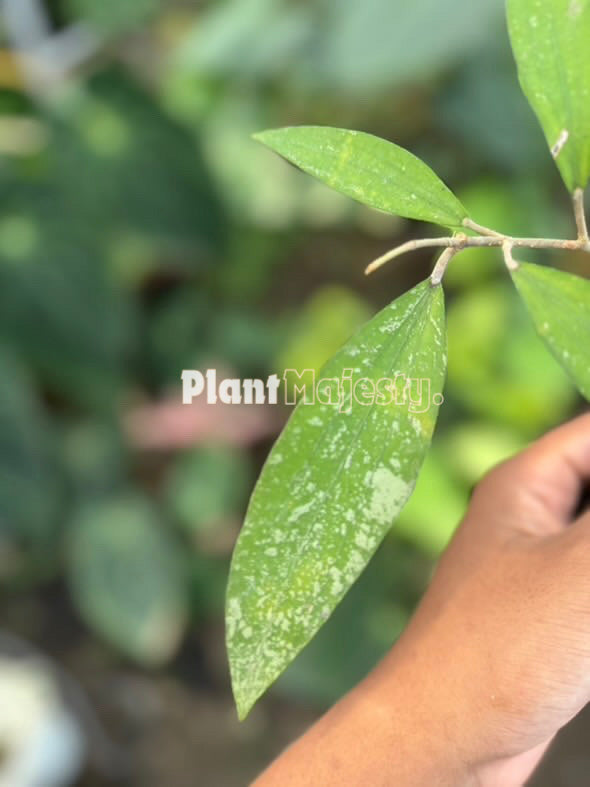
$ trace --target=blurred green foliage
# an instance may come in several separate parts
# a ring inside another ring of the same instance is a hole
[[[374,311],[414,284],[432,262],[426,253],[364,280],[362,267],[395,242],[415,236],[422,228],[370,212],[307,179],[249,139],[254,130],[291,123],[324,123],[381,134],[423,156],[453,186],[474,217],[508,232],[570,234],[568,203],[531,112],[519,92],[505,34],[502,0],[436,2],[239,0],[204,3],[66,0],[49,4],[58,27],[82,21],[93,34],[97,49],[65,80],[39,95],[11,59],[9,42],[0,63],[0,365],[0,587],[12,593],[66,577],[74,605],[90,630],[126,657],[150,667],[173,659],[189,626],[199,636],[207,624],[220,625],[227,563],[250,489],[282,415],[265,413],[260,425],[247,414],[197,413],[192,420],[178,405],[180,370],[216,366],[238,377],[263,377],[288,367],[317,368]],[[452,264],[448,274],[450,359],[447,401],[432,452],[409,507],[365,574],[324,630],[278,684],[276,691],[324,703],[351,686],[393,641],[420,595],[432,564],[462,515],[471,487],[486,470],[579,406],[573,388],[537,339],[493,251],[468,251]],[[140,436],[129,428],[129,416],[147,405]],[[160,441],[150,444],[145,435],[157,426]]]
[[[171,511],[197,545],[201,542],[204,548],[209,544],[213,544],[224,528],[243,513],[252,483],[249,458],[237,449],[232,450],[222,446],[213,446],[194,450],[178,458],[171,467],[165,489],[165,495]]]
[[[73,596],[81,613],[95,629],[128,655],[147,665],[157,665],[167,661],[176,650],[184,629],[187,610],[187,598],[184,568],[177,544],[160,524],[156,513],[147,501],[129,496],[91,503],[74,514],[66,561],[66,570]]]

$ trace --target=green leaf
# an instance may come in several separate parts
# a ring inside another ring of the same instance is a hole
[[[512,274],[515,284],[530,313],[537,331],[558,361],[572,379],[585,398],[590,400],[590,346],[588,340],[590,333],[590,281],[555,269],[522,262]]]
[[[147,501],[136,497],[124,497],[87,505],[73,520],[67,571],[73,598],[81,614],[88,624],[123,652],[142,665],[155,666],[163,664],[173,656],[184,632],[188,614],[184,567],[176,544],[158,522],[155,512]]]
[[[228,588],[226,613],[227,639],[234,693],[241,719],[319,629],[365,567],[412,492],[432,436],[442,395],[446,365],[446,338],[443,290],[425,281],[397,300],[371,320],[327,363],[315,381],[351,378],[357,388],[354,402],[351,384],[333,385],[332,405],[313,400],[309,389],[270,454],[253,495],[233,557]],[[365,379],[366,391],[378,381],[396,379],[397,402],[363,400],[360,380]],[[413,406],[408,396],[404,404],[401,393],[411,379],[410,396],[418,402],[420,390],[416,381],[423,381],[421,406]],[[327,394],[325,383],[319,387],[325,403]]]
[[[590,175],[590,102],[587,97],[590,83],[590,0],[508,0],[507,6],[509,30],[522,88],[538,117],[566,185],[571,192],[577,187],[586,188]],[[560,152],[554,146],[562,144]]]
[[[322,181],[335,190],[373,208],[392,214],[451,227],[460,227],[467,214],[460,202],[431,169],[422,161],[404,149],[377,137],[359,132],[327,127],[310,127],[301,126],[266,131],[253,135],[258,140],[306,172]]]

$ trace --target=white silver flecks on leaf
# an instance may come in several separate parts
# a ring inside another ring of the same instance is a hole
[[[243,528],[235,548],[229,580],[226,612],[227,640],[234,693],[240,717],[245,717],[254,703],[316,633],[367,564],[413,490],[435,427],[446,371],[446,334],[443,291],[428,280],[396,300],[365,325],[324,367],[319,378],[340,378],[352,372],[352,379],[366,378],[374,384],[384,380],[397,380],[395,391],[402,392],[407,380],[422,381],[421,397],[417,387],[385,405],[388,396],[364,405],[352,399],[350,386],[344,386],[340,406],[300,402],[269,456],[252,497]],[[357,395],[365,403],[371,398]]]
[[[512,271],[512,278],[533,320],[537,331],[558,361],[572,379],[585,398],[590,401],[590,280],[586,279],[551,268],[527,263],[520,263],[516,270]]]
[[[549,147],[568,189],[585,188],[590,176],[590,0],[507,0],[508,23],[512,46],[517,63],[521,86],[541,124]]]

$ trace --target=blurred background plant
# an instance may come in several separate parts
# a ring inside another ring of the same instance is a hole
[[[296,172],[249,139],[260,128],[299,123],[329,124],[377,133],[415,151],[445,177],[479,221],[513,234],[572,234],[568,199],[516,80],[499,0],[414,0],[224,0],[4,0],[0,5],[0,186],[0,786],[66,785],[242,785],[306,724],[368,670],[401,632],[481,473],[581,407],[572,386],[535,336],[493,251],[465,251],[448,272],[450,354],[447,405],[415,495],[370,567],[322,632],[243,725],[238,725],[231,701],[223,643],[223,595],[231,551],[257,471],[288,413],[263,406],[180,405],[180,370],[213,366],[237,377],[264,377],[288,367],[317,369],[368,316],[428,274],[430,255],[415,254],[365,280],[363,266],[390,246],[421,233],[424,228],[364,209]],[[589,764],[571,743],[571,751],[548,763],[537,784],[574,784]],[[550,262],[587,276],[585,260],[553,254]]]

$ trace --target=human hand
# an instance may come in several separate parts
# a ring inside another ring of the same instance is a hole
[[[590,511],[573,520],[582,492],[590,477],[590,416],[584,416],[542,438],[526,451],[493,470],[477,487],[465,518],[440,563],[430,587],[408,629],[378,672],[387,681],[389,670],[398,680],[404,663],[417,678],[432,685],[432,699],[446,697],[446,735],[451,737],[450,747],[475,775],[476,783],[506,787],[525,783],[553,735],[590,701]]]
[[[590,478],[590,414],[552,432],[493,471],[478,485],[464,519],[438,566],[430,586],[406,631],[384,661],[260,778],[261,785],[428,785],[515,787],[526,782],[555,733],[590,701],[590,511],[576,517],[576,509]]]

